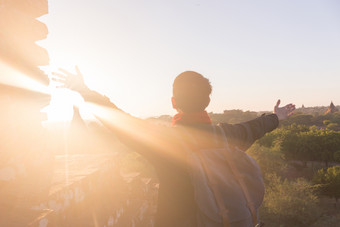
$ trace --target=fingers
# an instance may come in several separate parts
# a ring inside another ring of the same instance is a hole
[[[62,68],[57,69],[63,73],[54,72],[51,74],[56,75],[60,77],[65,78],[69,76],[75,76],[75,74],[71,73],[68,71]],[[76,74],[77,75],[82,75],[80,71],[78,66],[75,66]]]
[[[80,71],[78,66],[76,64],[75,69],[78,75],[82,75]]]
[[[287,114],[288,117],[292,115],[294,112],[291,112]]]
[[[60,78],[65,79],[68,77],[63,74],[55,72],[52,72],[52,75],[56,76]]]
[[[52,78],[53,81],[61,83],[65,83],[66,80],[64,79],[56,78]]]
[[[285,106],[286,112],[287,110],[287,115],[288,117],[292,115],[294,112],[295,108],[296,108],[294,104],[289,104]]]
[[[58,69],[58,70],[69,76],[75,75],[66,70],[61,68]]]
[[[81,73],[77,65],[75,68],[76,74],[73,74],[68,71],[64,69],[60,68],[59,69],[60,72],[53,72],[52,75],[54,76],[56,76],[51,78],[52,80],[61,84],[56,87],[57,88],[67,88],[75,91],[79,91],[84,89],[87,88],[85,84]]]
[[[285,108],[290,111],[296,110],[295,109],[295,105],[290,103],[291,104],[286,105]]]
[[[281,99],[278,99],[276,105],[277,108],[279,106],[281,101],[279,100]]]

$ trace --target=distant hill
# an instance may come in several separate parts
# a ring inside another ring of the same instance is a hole
[[[325,114],[325,112],[331,107],[327,106],[319,106],[315,107],[305,107],[297,108],[294,113],[292,117],[281,123],[286,124],[291,124],[295,123],[297,124],[312,125],[316,125],[320,127],[325,127],[331,123],[334,123],[330,127],[337,128],[336,124],[340,125],[339,119],[340,117],[340,111],[330,114]],[[270,114],[270,111],[258,111],[260,112],[252,111],[245,111],[237,109],[235,110],[224,110],[223,113],[216,113],[210,112],[209,115],[211,118],[213,123],[228,123],[233,124],[251,120],[260,116],[263,114]],[[161,124],[170,125],[172,117],[169,115],[161,115],[163,116],[147,118],[147,120],[154,123]],[[340,110],[340,106],[334,106],[336,110]]]
[[[208,113],[213,123],[222,123],[220,122],[227,123],[237,123],[242,122],[253,119],[259,116],[264,113],[270,113],[268,112],[256,112],[252,111],[232,110],[226,110],[222,113],[214,113],[212,112]],[[168,115],[163,115],[161,116],[157,117],[153,117],[146,119],[149,121],[158,124],[170,125],[172,120],[172,116]]]

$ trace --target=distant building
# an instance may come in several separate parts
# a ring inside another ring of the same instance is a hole
[[[329,107],[326,111],[325,114],[331,113],[335,113],[335,112],[339,111],[335,106],[332,101]]]

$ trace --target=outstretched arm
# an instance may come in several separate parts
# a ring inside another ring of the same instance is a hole
[[[83,97],[85,101],[90,102],[104,106],[116,109],[118,109],[116,105],[112,103],[108,97],[102,95],[95,91],[90,90],[85,83],[82,75],[78,67],[77,66],[75,67],[76,73],[76,74],[71,73],[66,70],[62,69],[59,69],[59,72],[56,72],[52,73],[55,77],[51,79],[62,84],[57,88],[66,88],[77,92]]]
[[[289,104],[283,107],[279,107],[280,103],[280,100],[278,100],[274,108],[274,114],[265,115],[250,121],[245,122],[238,124],[230,125],[232,124],[221,124],[227,136],[233,141],[234,145],[244,150],[250,147],[255,141],[263,136],[267,133],[275,129],[279,124],[279,120],[283,120],[287,118],[292,114],[295,109],[295,105]]]
[[[66,88],[77,92],[83,97],[86,102],[89,102],[100,105],[93,108],[93,113],[99,121],[119,138],[121,142],[131,148],[135,151],[143,155],[152,162],[158,162],[158,157],[163,156],[171,151],[172,145],[169,141],[169,136],[164,131],[162,127],[149,123],[141,119],[132,116],[120,110],[106,97],[96,92],[89,89],[84,82],[83,77],[78,68],[76,66],[76,74],[71,73],[61,68],[60,71],[52,74],[56,77],[52,80],[62,83],[58,88]]]

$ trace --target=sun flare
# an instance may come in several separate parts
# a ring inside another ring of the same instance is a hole
[[[45,112],[47,115],[48,122],[60,122],[71,121],[73,116],[73,107],[76,106],[80,109],[80,112],[83,119],[92,119],[93,117],[90,110],[85,104],[84,100],[82,98],[78,93],[65,89],[51,88],[51,100],[50,105],[43,109],[42,112]]]

